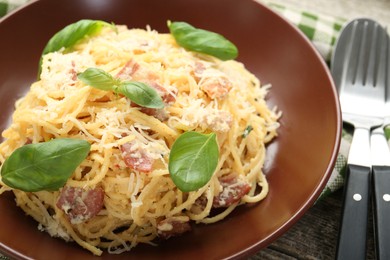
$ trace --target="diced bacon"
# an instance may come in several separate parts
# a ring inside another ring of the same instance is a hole
[[[199,82],[200,78],[201,80],[202,75],[206,69],[205,65],[203,63],[196,61],[193,68],[193,75],[196,81]]]
[[[176,100],[175,92],[175,94],[168,91],[163,87],[157,83],[155,82],[147,82],[150,86],[156,90],[162,98],[163,102],[166,104],[170,104],[175,102]]]
[[[202,81],[200,87],[211,99],[219,99],[225,97],[228,93],[232,87],[232,83],[225,77],[220,76],[222,77],[210,77],[203,80]]]
[[[227,207],[235,203],[240,201],[242,197],[248,193],[250,191],[251,187],[248,183],[244,181],[237,177],[233,177],[229,176],[228,177],[222,178],[220,180],[220,184],[222,185],[223,189],[218,195],[214,197],[213,202],[213,207],[216,208],[223,207]]]
[[[137,63],[132,60],[129,60],[125,65],[119,72],[116,76],[118,78],[122,80],[132,80],[133,76],[139,68],[140,67],[138,63]]]
[[[157,109],[141,107],[135,104],[130,105],[134,107],[139,107],[141,112],[150,116],[152,116],[156,118],[162,122],[168,119],[169,118],[167,112],[163,109]]]
[[[176,220],[172,218],[168,218],[159,222],[157,226],[157,232],[159,237],[165,239],[167,239],[174,236],[178,236],[186,232],[191,231],[191,226],[189,222],[190,221],[184,222],[183,222]]]
[[[142,172],[149,172],[152,170],[152,166],[154,161],[147,153],[143,148],[138,145],[136,141],[132,141],[121,145],[121,147],[120,148],[122,152],[122,156],[127,167]]]
[[[207,68],[205,64],[197,61],[193,66],[193,71],[192,71],[194,78],[199,85],[201,90],[202,90],[212,99],[219,99],[225,97],[232,88],[233,87],[231,81],[222,73],[218,70],[214,68]]]
[[[25,144],[25,145],[32,144],[32,140],[33,141],[31,138],[27,138]]]
[[[158,83],[159,78],[156,74],[142,67],[137,63],[133,60],[130,60],[119,72],[116,77],[123,80],[132,80],[142,82],[147,84],[151,87],[155,89],[162,99],[165,104],[173,104],[176,100],[176,91],[169,91]],[[162,121],[164,121],[167,117],[165,113],[163,113],[157,109],[143,108],[142,107],[141,112],[155,117]],[[136,103],[131,105],[135,107],[140,107]]]
[[[70,76],[71,74],[71,79],[72,81],[76,81],[77,79],[77,75],[76,66],[74,61],[73,60],[71,64],[72,66],[72,67],[69,71]]]
[[[62,188],[62,189],[58,200],[56,204],[58,208],[64,211],[67,216],[72,224],[78,224],[88,220],[92,218],[98,214],[102,209],[104,205],[104,193],[103,189],[99,187],[94,189],[87,190],[79,187],[74,187],[66,186]]]

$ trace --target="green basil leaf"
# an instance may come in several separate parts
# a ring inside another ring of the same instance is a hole
[[[176,140],[172,147],[169,158],[169,165],[168,165],[170,176],[177,187],[184,192],[194,191],[204,186],[211,178],[217,167],[219,156],[219,151],[215,133],[207,134],[203,134],[191,131],[183,134]]]
[[[140,106],[150,108],[155,108],[159,109],[165,107],[161,97],[157,92],[157,91],[145,83],[133,81],[125,81],[120,84],[116,91],[117,92],[122,94],[129,98],[129,99]]]
[[[168,20],[168,25],[170,32],[173,36],[178,44],[188,50],[207,54],[218,58],[222,60],[226,60],[235,59],[238,55],[238,51],[237,47],[223,36],[217,33],[201,29],[196,28],[189,24],[185,22],[169,22]]]
[[[48,42],[43,51],[39,64],[39,75],[40,75],[42,63],[42,58],[45,54],[61,50],[63,48],[67,49],[73,46],[80,40],[87,36],[90,36],[96,34],[101,31],[104,26],[109,26],[114,28],[114,25],[103,21],[97,20],[91,20],[85,19],[71,24],[65,27],[61,30],[56,33]]]
[[[65,27],[54,35],[48,42],[43,51],[42,55],[52,52],[58,51],[63,48],[69,48],[73,46],[80,40],[87,36],[93,35],[99,32],[105,26],[114,26],[111,24],[103,21],[97,20],[91,20],[85,19],[71,24]]]
[[[101,69],[95,68],[88,68],[88,69],[78,75],[78,79],[79,79],[84,83],[98,89],[109,91],[114,89],[114,86],[118,86],[121,82],[110,75],[110,74]]]
[[[143,107],[152,108],[163,108],[164,104],[161,97],[155,89],[144,83],[135,81],[121,81],[113,77],[108,73],[103,70],[96,68],[89,68],[78,75],[78,78],[84,83],[92,87],[108,91],[111,90],[117,93],[125,95],[128,98],[135,103]]]
[[[44,190],[54,191],[64,186],[68,179],[79,165],[87,156],[90,150],[90,145],[86,140],[72,139],[66,139],[54,139],[50,141],[42,143],[32,144],[25,145],[17,149],[7,158],[2,166],[1,171],[2,181],[10,187],[28,192],[32,192]]]

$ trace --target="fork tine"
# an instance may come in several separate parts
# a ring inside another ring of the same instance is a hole
[[[364,87],[364,83],[367,73],[367,67],[368,67],[367,63],[368,59],[367,59],[371,52],[370,47],[371,42],[368,41],[367,38],[370,38],[368,27],[368,23],[366,21],[362,21],[355,24],[356,36],[355,41],[359,41],[359,44],[357,44],[355,50],[357,58],[357,63],[350,67],[355,70],[351,73],[353,73],[352,84],[358,84]]]
[[[344,78],[344,80],[353,80],[350,83],[354,84],[356,78],[357,72],[357,66],[359,59],[359,55],[358,55],[361,44],[362,35],[361,24],[360,22],[356,20],[350,26],[353,28],[349,31],[351,35],[348,37],[351,39],[349,43],[348,44],[345,54],[345,61],[344,65],[346,69],[344,69],[345,73]],[[351,84],[346,84],[347,87]]]
[[[371,23],[365,20],[356,20],[351,25],[352,27],[350,39],[351,38],[346,54],[347,63],[345,64],[348,69],[346,70],[345,79],[350,79],[349,84],[359,86],[384,87],[386,84],[386,79],[387,59],[385,53],[387,53],[388,37],[387,35],[378,24]]]
[[[363,85],[369,85],[381,88],[385,88],[386,82],[387,59],[388,45],[388,37],[384,30],[380,26],[379,24],[373,24],[374,28],[370,29],[373,31],[373,41],[370,48],[370,54],[368,66],[366,79]]]
[[[380,54],[381,48],[381,42],[380,38],[381,36],[378,31],[378,25],[374,24],[371,26],[366,25],[365,27],[366,33],[370,33],[372,35],[371,38],[372,40],[367,47],[367,64],[366,71],[362,72],[364,73],[362,81],[362,85],[375,86],[377,76],[377,72],[379,60],[377,60],[381,58],[377,55]]]

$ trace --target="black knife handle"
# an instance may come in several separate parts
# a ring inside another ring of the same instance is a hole
[[[377,259],[390,259],[390,166],[373,166],[372,175],[373,179],[374,199],[374,219],[375,229],[376,247],[376,251]]]
[[[369,167],[354,165],[347,165],[344,189],[344,194],[343,209],[341,217],[341,221],[339,231],[339,235],[336,258],[341,260],[352,259],[356,260],[360,259],[364,260],[366,257],[366,240],[367,234],[368,214],[370,199],[370,189],[371,175]]]

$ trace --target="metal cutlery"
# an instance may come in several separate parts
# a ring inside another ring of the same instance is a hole
[[[378,77],[386,86],[386,104],[384,110],[385,115],[383,126],[377,128],[372,131],[371,136],[372,177],[373,181],[373,194],[374,226],[376,246],[376,253],[377,259],[390,259],[390,179],[390,149],[384,133],[384,128],[390,124],[390,40],[387,36],[387,49],[383,53],[382,57],[385,61],[387,65],[387,70],[384,75],[378,75]]]
[[[336,255],[337,259],[365,259],[366,253],[366,244],[368,213],[370,198],[371,164],[370,155],[370,130],[383,124],[383,115],[385,103],[385,84],[377,76],[382,75],[386,69],[383,63],[382,53],[387,37],[386,31],[373,20],[361,18],[353,20],[344,27],[336,45],[331,64],[332,75],[338,88],[341,107],[344,122],[354,125],[354,131],[347,163],[343,208],[340,226],[338,245]]]

